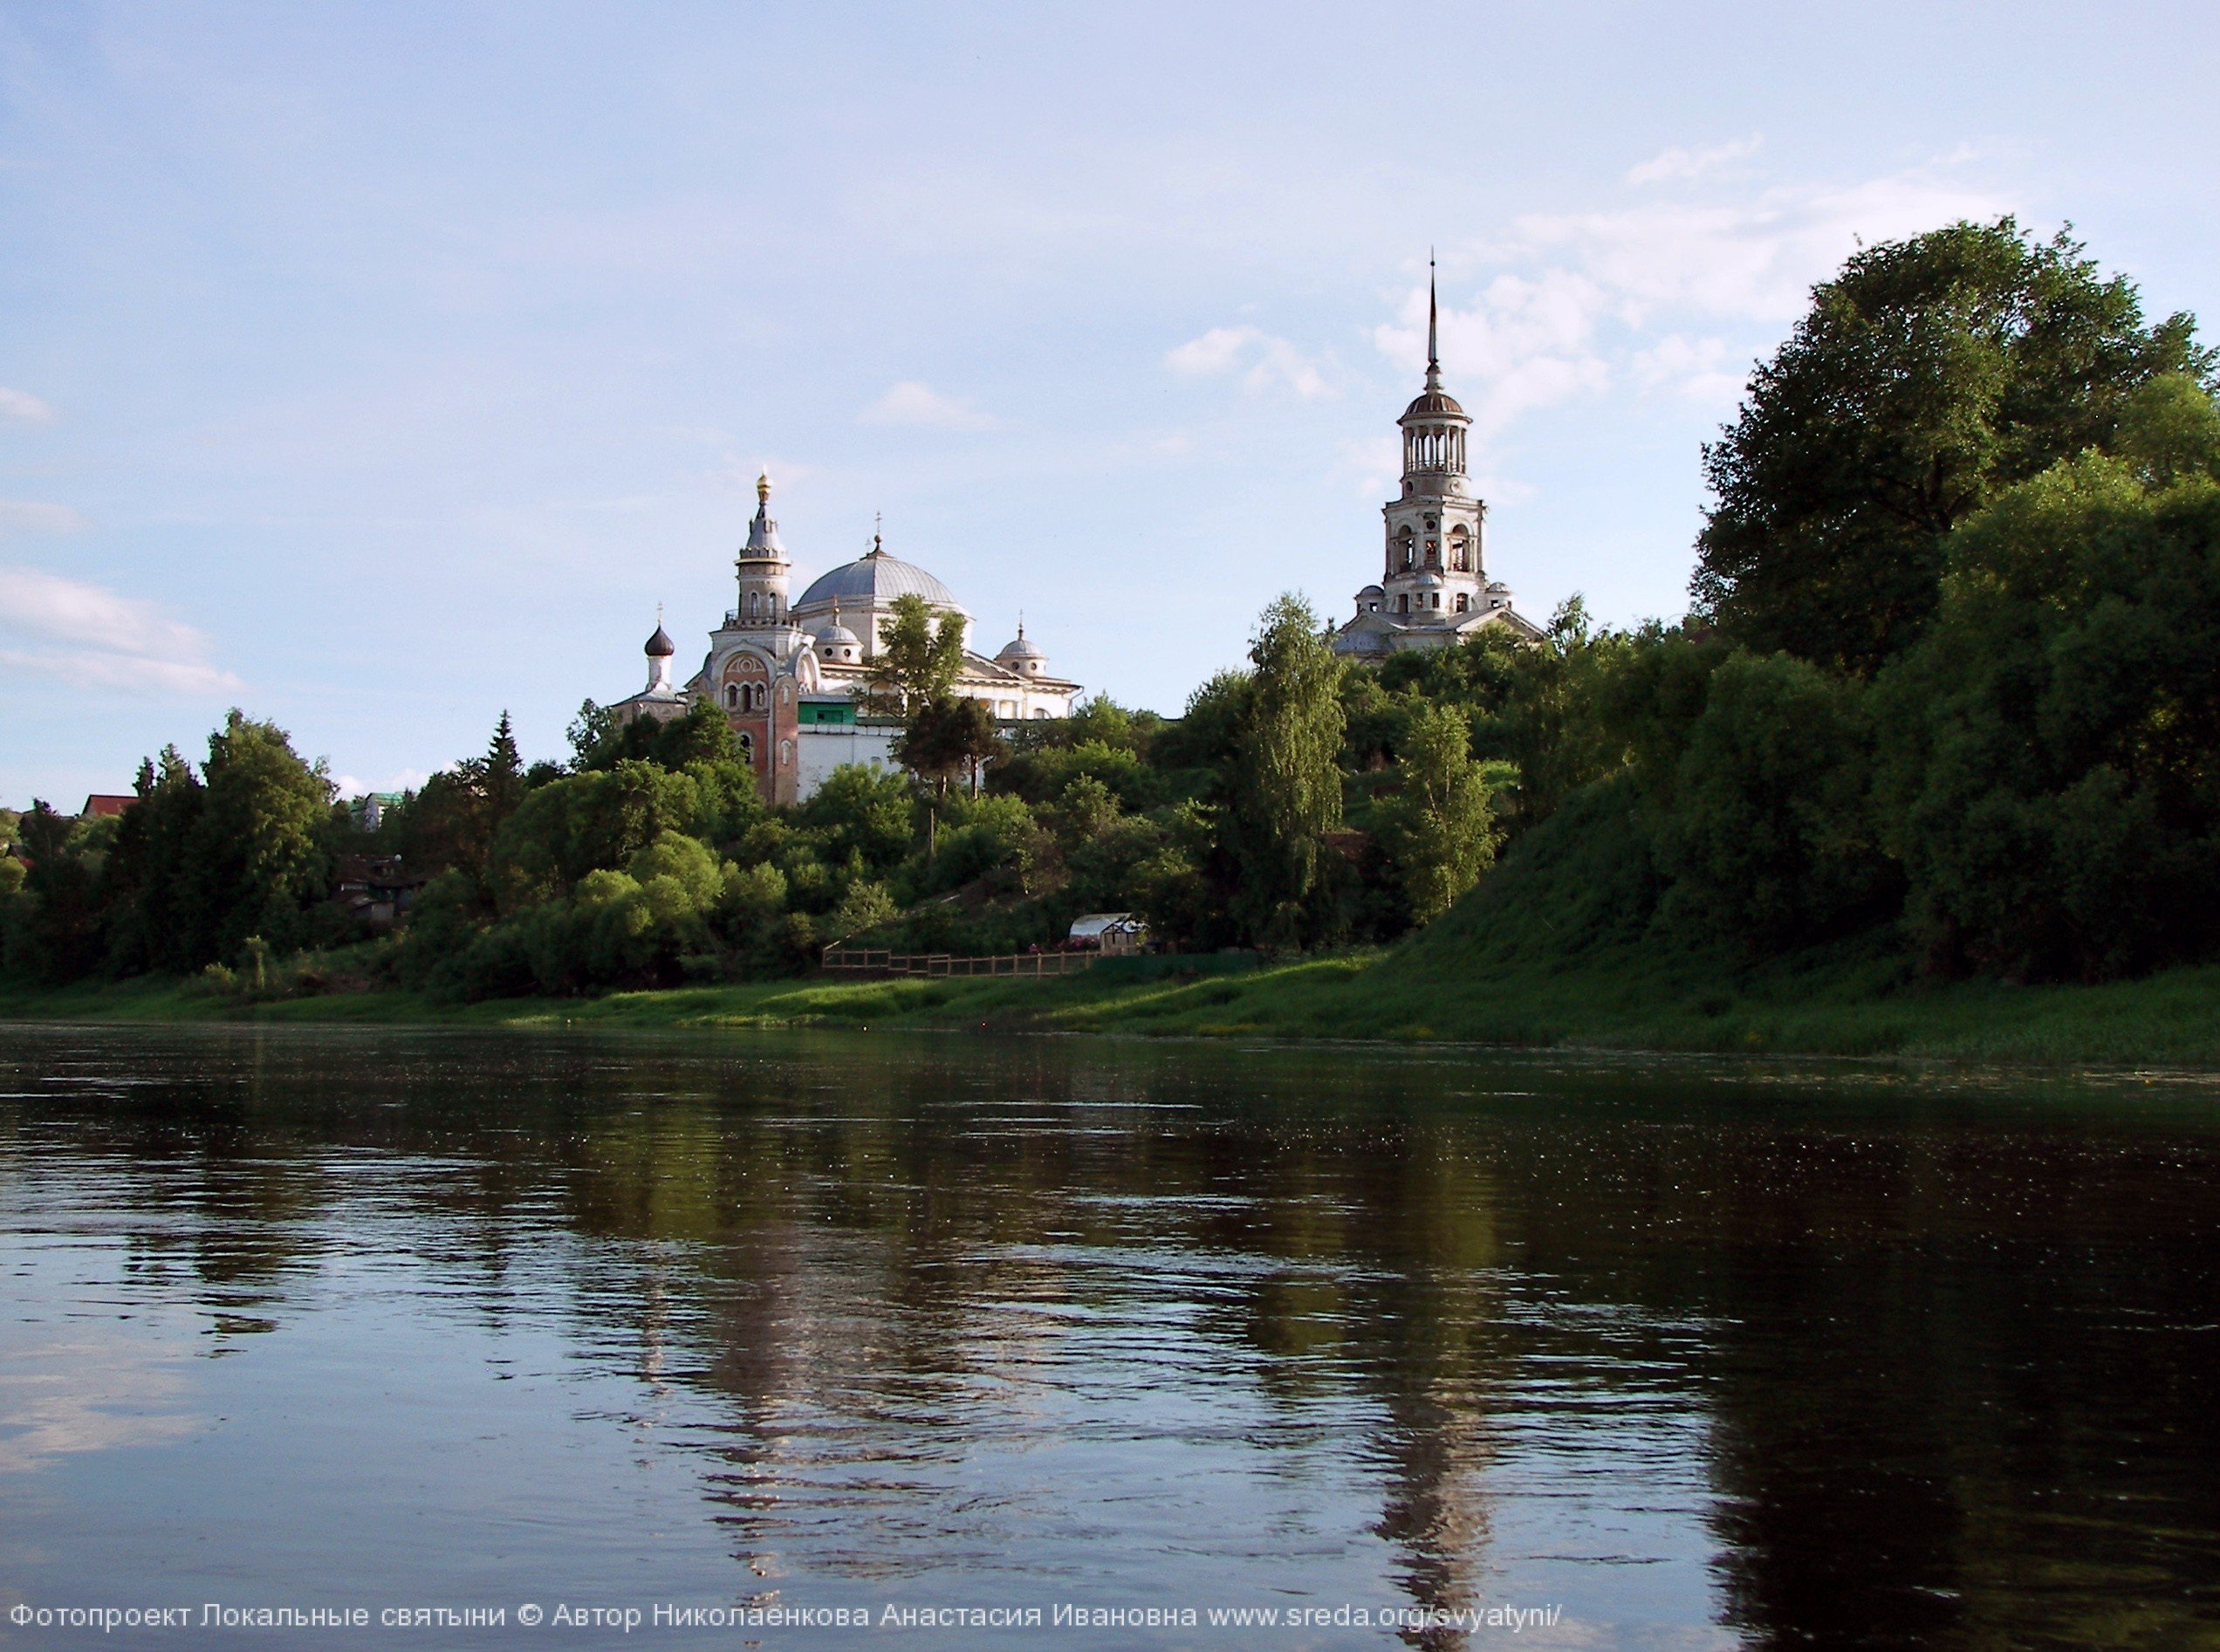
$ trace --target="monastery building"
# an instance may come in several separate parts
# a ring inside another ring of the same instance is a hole
[[[804,800],[843,763],[892,768],[899,723],[867,714],[859,702],[900,596],[919,596],[935,615],[957,614],[963,622],[965,650],[954,692],[983,702],[1000,724],[1069,716],[1082,686],[1051,674],[1047,655],[1020,631],[990,659],[971,651],[971,616],[934,574],[886,552],[877,535],[869,553],[822,575],[790,603],[791,566],[767,506],[771,486],[767,475],[757,481],[759,505],[737,560],[737,601],[709,638],[709,649],[699,669],[681,685],[672,680],[676,647],[660,624],[647,644],[648,685],[612,708],[621,717],[674,718],[704,698],[723,709],[766,800],[783,805]]]

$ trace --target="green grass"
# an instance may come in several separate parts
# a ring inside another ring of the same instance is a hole
[[[146,981],[42,992],[0,991],[0,1018],[99,1021],[240,1020],[546,1026],[725,1027],[806,1025],[1026,1029],[1140,1034],[1481,1042],[1540,1046],[1921,1057],[1984,1062],[2220,1068],[2220,966],[2183,969],[2135,981],[2094,986],[2014,987],[1991,982],[1928,984],[1905,979],[1901,965],[1851,950],[1741,971],[1701,956],[1662,956],[1632,949],[1592,953],[1575,961],[1462,968],[1415,945],[1393,953],[1334,956],[1267,968],[1188,976],[1107,969],[1065,980],[790,981],[615,994],[592,999],[435,1004],[401,991],[346,991],[258,1004],[227,999],[196,984]]]

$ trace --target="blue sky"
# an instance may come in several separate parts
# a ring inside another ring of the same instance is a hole
[[[1743,375],[1854,243],[2009,209],[2047,231],[2066,221],[2159,312],[2220,306],[2215,12],[2192,6],[903,7],[384,3],[16,6],[0,11],[0,803],[125,788],[140,757],[172,740],[194,755],[228,704],[277,719],[352,786],[400,785],[478,748],[505,707],[531,755],[556,755],[579,702],[632,692],[659,601],[688,655],[723,609],[758,468],[770,467],[785,539],[805,577],[861,552],[881,511],[888,545],[951,584],[991,650],[1024,618],[1059,668],[1123,701],[1175,712],[1195,683],[1241,657],[1254,614],[1287,587],[1340,618],[1374,564],[1397,411],[1417,387],[1428,245],[1440,249],[1447,381],[1476,417],[1475,467],[1491,506],[1489,567],[1538,616],[1576,590],[1611,621],[1680,612],[1702,504],[1697,449],[1731,412]]]

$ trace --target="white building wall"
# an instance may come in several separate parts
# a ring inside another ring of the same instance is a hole
[[[798,798],[806,800],[835,769],[846,764],[860,764],[884,771],[900,769],[892,750],[901,732],[898,728],[882,725],[805,725],[796,730]]]

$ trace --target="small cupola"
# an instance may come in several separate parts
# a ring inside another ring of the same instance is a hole
[[[862,643],[860,637],[840,620],[839,606],[836,602],[831,621],[815,633],[819,657],[827,662],[850,664],[860,663]]]
[[[1038,646],[1027,639],[1021,617],[1017,637],[1003,648],[995,657],[997,663],[1021,675],[1033,677],[1041,675],[1047,668],[1047,655]]]

